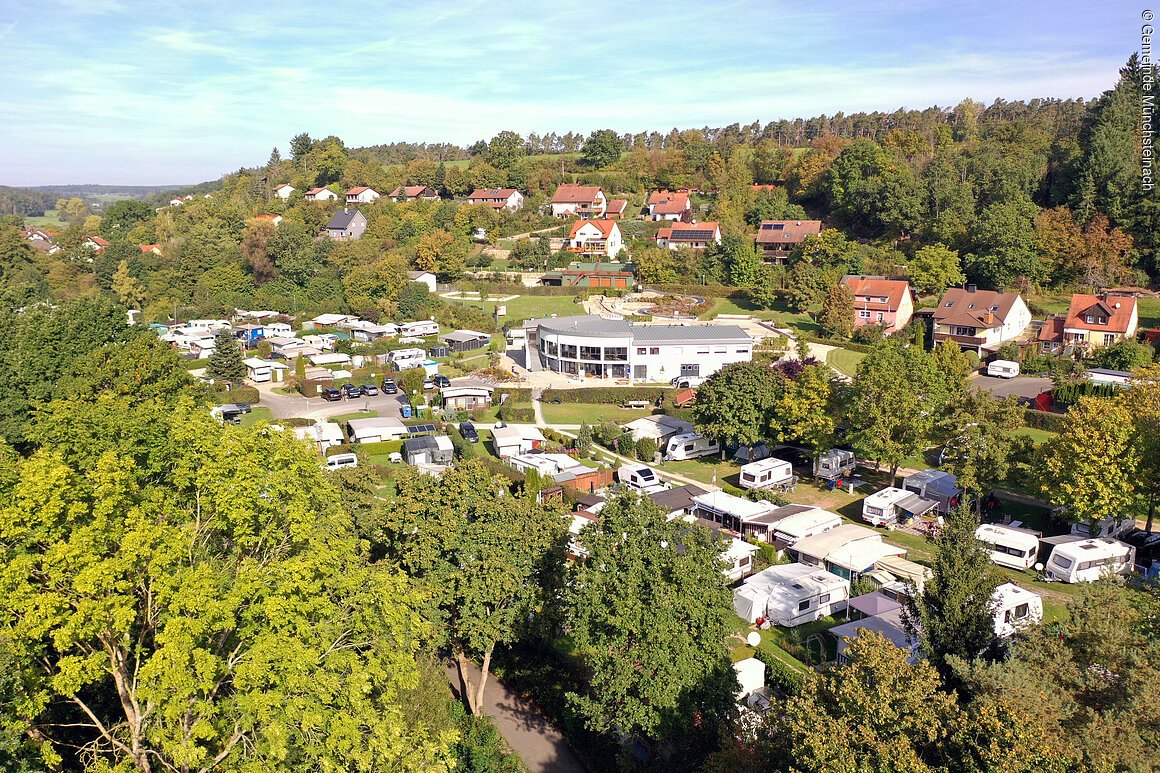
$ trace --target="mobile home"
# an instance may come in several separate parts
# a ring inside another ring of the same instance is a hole
[[[817,620],[845,608],[849,596],[850,582],[818,568],[797,563],[771,567],[748,578],[734,593],[734,609],[740,617],[755,624],[761,617],[778,626],[792,627]]]
[[[1025,627],[1037,624],[1042,621],[1043,613],[1042,599],[1038,594],[1011,583],[1006,583],[996,588],[991,598],[994,630],[997,637],[1004,638],[1010,637]]]
[[[1031,530],[995,524],[982,524],[975,530],[975,537],[986,545],[990,552],[991,561],[999,565],[1021,570],[1025,570],[1034,566],[1038,555],[1040,533]]]
[[[1118,517],[1109,517],[1093,522],[1075,522],[1070,529],[1072,534],[1088,538],[1114,538],[1135,528],[1135,519],[1130,516],[1122,516]]]
[[[688,460],[719,453],[721,449],[720,442],[715,439],[706,438],[694,433],[683,433],[670,438],[665,449],[664,460],[669,461]]]
[[[627,465],[620,468],[618,478],[621,484],[626,488],[644,494],[652,493],[664,490],[666,486],[653,469],[644,465]]]
[[[1046,574],[1048,579],[1070,583],[1093,582],[1107,575],[1128,573],[1134,565],[1134,550],[1131,546],[1113,539],[1100,538],[1083,540],[1061,544],[1054,548],[1046,564]]]
[[[866,497],[862,506],[862,519],[875,526],[882,526],[908,520],[926,513],[938,506],[936,501],[926,499],[910,491],[894,487],[888,487]]]
[[[819,508],[813,508],[803,512],[792,514],[777,522],[774,528],[774,538],[777,543],[792,546],[800,540],[835,529],[842,525],[842,520],[839,515]]]
[[[423,349],[417,348],[411,348],[409,349],[400,349],[389,352],[387,356],[387,361],[392,364],[400,371],[412,368],[421,367],[426,359],[426,353]]]
[[[762,460],[743,465],[740,470],[739,484],[741,488],[750,489],[769,489],[773,488],[790,489],[796,484],[797,480],[790,462],[773,458],[768,458]]]
[[[852,475],[856,466],[856,460],[852,451],[841,449],[830,449],[817,458],[814,465],[814,473],[816,477],[826,480],[837,480],[841,478],[846,478]]]
[[[398,331],[399,335],[404,336],[424,337],[429,336],[438,335],[440,329],[438,324],[434,321],[424,320],[404,323],[399,326]]]
[[[1018,376],[1020,372],[1020,368],[1019,363],[1007,360],[994,360],[987,365],[986,372],[988,376],[1010,379]]]

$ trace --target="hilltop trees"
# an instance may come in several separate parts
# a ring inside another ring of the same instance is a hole
[[[583,161],[588,165],[598,169],[606,167],[618,160],[623,150],[623,144],[616,132],[609,129],[603,129],[592,132],[584,143],[582,153]]]

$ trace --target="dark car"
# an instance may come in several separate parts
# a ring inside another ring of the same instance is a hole
[[[367,396],[374,396],[379,394],[379,390],[375,385],[371,384],[366,384],[361,387],[361,391],[362,395]]]
[[[342,386],[342,393],[349,399],[353,399],[361,396],[361,389],[353,384],[347,383]]]
[[[432,381],[435,386],[439,388],[451,387],[451,382],[448,377],[440,375],[436,375],[432,377]]]
[[[381,383],[381,389],[386,394],[397,394],[398,390],[396,382],[392,379],[388,378],[384,378]]]
[[[239,413],[246,414],[252,412],[252,406],[248,403],[235,403],[234,405]]]
[[[342,392],[336,388],[331,387],[321,390],[321,398],[327,401],[342,401]]]
[[[479,439],[477,431],[472,423],[467,421],[465,421],[460,423],[459,430],[464,439],[470,442],[478,442]]]

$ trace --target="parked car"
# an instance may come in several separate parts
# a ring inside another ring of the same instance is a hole
[[[360,388],[351,383],[346,383],[341,388],[344,396],[349,399],[354,399],[360,397],[362,393]]]
[[[379,394],[379,390],[375,385],[371,384],[366,384],[361,387],[361,391],[362,395],[367,396],[375,396]]]
[[[704,383],[705,379],[697,376],[678,376],[670,381],[671,385],[674,387],[683,389],[688,388],[695,388]]]
[[[233,404],[238,412],[243,414],[250,413],[252,409],[251,405],[247,403],[242,403],[241,402]]]
[[[467,421],[465,421],[460,423],[459,430],[464,439],[474,443],[479,441],[479,437],[477,431],[472,423]]]
[[[442,389],[451,386],[451,382],[448,377],[441,375],[434,375],[431,380],[435,386]]]
[[[322,399],[328,401],[341,401],[343,396],[341,390],[331,387],[322,389],[321,394]]]
[[[397,394],[398,390],[396,382],[390,378],[384,378],[381,383],[381,389],[386,394]]]
[[[421,387],[425,390],[431,390],[435,388],[434,383],[431,378],[426,378],[423,383]]]

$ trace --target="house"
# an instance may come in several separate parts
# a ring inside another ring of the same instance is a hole
[[[506,188],[502,189],[496,188],[489,189],[475,189],[467,198],[468,204],[473,205],[481,204],[489,206],[497,210],[504,209],[510,212],[516,211],[522,208],[524,201],[522,193],[515,189]]]
[[[681,247],[685,247],[696,250],[706,249],[710,244],[721,244],[721,234],[718,222],[689,223],[675,222],[671,227],[663,228],[658,231],[656,238],[657,246],[675,251]]]
[[[345,208],[336,212],[325,227],[326,234],[330,239],[339,240],[355,240],[360,239],[367,227],[367,221],[365,217],[359,210]]]
[[[293,430],[297,439],[310,441],[316,443],[319,451],[324,453],[327,448],[343,444],[345,440],[341,427],[337,423],[319,420],[315,424],[304,427],[297,427]]]
[[[623,248],[623,240],[619,227],[615,221],[598,219],[575,221],[568,237],[566,250],[578,254],[599,256],[614,259]]]
[[[581,464],[572,457],[566,454],[554,454],[528,453],[510,456],[506,460],[509,465],[519,472],[526,472],[531,469],[535,469],[541,476],[549,478],[558,483],[573,481],[579,476],[588,474],[591,470],[586,466]]]
[[[584,186],[573,184],[563,184],[558,187],[550,202],[551,214],[555,217],[577,216],[583,219],[598,218],[603,218],[607,208],[607,199],[600,187]]]
[[[531,371],[546,370],[580,376],[667,382],[678,376],[708,377],[727,364],[751,361],[754,340],[739,327],[728,325],[688,325],[642,324],[588,315],[525,320],[525,361]]]
[[[367,443],[401,439],[408,435],[409,430],[398,417],[378,417],[372,418],[352,419],[346,422],[351,443]]]
[[[554,269],[545,273],[540,280],[540,284],[545,286],[631,289],[635,283],[631,264],[596,262],[584,262],[574,261],[565,269]]]
[[[27,240],[35,242],[39,241],[40,242],[53,243],[53,234],[38,228],[30,228],[21,232]]]
[[[451,380],[450,386],[442,387],[440,391],[445,409],[456,411],[468,411],[483,410],[492,405],[492,396],[494,389],[490,384],[473,378],[465,377]]]
[[[407,186],[401,186],[393,190],[388,197],[396,201],[412,201],[417,199],[421,199],[427,201],[436,201],[440,198],[438,193],[434,188],[424,185],[411,185]]]
[[[667,220],[676,222],[687,221],[691,218],[691,203],[688,191],[671,192],[666,190],[654,192],[647,201],[648,219],[655,221]]]
[[[850,291],[854,298],[855,316],[855,328],[867,325],[885,325],[887,335],[899,331],[909,323],[914,310],[913,293],[908,281],[877,276],[846,275],[841,281]]]
[[[158,244],[138,244],[140,251],[144,253],[159,255],[161,254],[161,246]]]
[[[307,321],[303,325],[304,329],[311,329],[340,326],[346,323],[356,323],[360,321],[355,317],[350,315],[330,313],[325,313]]]
[[[276,197],[283,200],[287,200],[296,188],[288,184],[280,184],[274,187],[273,192]]]
[[[98,253],[108,247],[109,242],[100,236],[93,236],[85,239],[81,246]]]
[[[502,458],[526,453],[540,446],[546,440],[541,432],[535,426],[506,426],[506,427],[492,429],[493,445],[496,455]]]
[[[1005,342],[1018,338],[1031,323],[1031,314],[1019,293],[978,290],[973,284],[966,288],[951,288],[945,294],[933,314],[934,326],[933,339],[936,344],[945,340],[953,341],[963,348],[975,351],[980,354],[997,349]]]
[[[316,187],[306,191],[304,196],[307,201],[330,201],[339,199],[338,194],[324,187]]]
[[[721,491],[715,491],[693,497],[692,515],[714,528],[724,529],[743,536],[751,536],[764,541],[772,525],[778,519],[769,517],[778,509],[773,503],[766,501],[754,501],[734,496]]]
[[[452,351],[461,352],[471,351],[485,348],[491,341],[489,334],[468,330],[459,330],[445,334],[440,337]]]
[[[409,465],[430,464],[449,465],[453,462],[454,448],[449,437],[442,435],[436,436],[425,436],[406,438],[403,442],[403,459]]]
[[[380,194],[374,190],[366,186],[356,186],[345,192],[345,199],[347,204],[372,203],[380,198]]]
[[[659,448],[664,448],[669,438],[679,434],[694,433],[694,427],[691,423],[666,415],[652,415],[637,419],[624,425],[623,429],[631,433],[634,441],[638,442],[644,439],[650,439],[656,442]]]
[[[614,220],[618,220],[622,219],[627,209],[628,201],[621,199],[614,199],[608,201],[605,214],[605,219]]]
[[[247,370],[247,378],[254,382],[270,382],[279,383],[283,381],[288,367],[284,363],[258,358],[247,358],[243,360]]]
[[[1125,338],[1133,338],[1137,333],[1139,321],[1137,299],[1133,296],[1073,294],[1067,315],[1055,315],[1044,322],[1036,338],[1044,352],[1089,352],[1099,347],[1109,345]]]
[[[254,217],[254,220],[265,223],[271,223],[276,229],[284,219],[281,215],[271,214],[262,214]]]
[[[790,252],[809,236],[819,234],[822,229],[822,220],[765,220],[760,223],[755,238],[756,246],[764,260],[778,264],[786,264]]]
[[[437,278],[435,274],[427,271],[409,271],[408,274],[410,281],[423,283],[427,286],[430,292],[436,292],[437,288]]]

